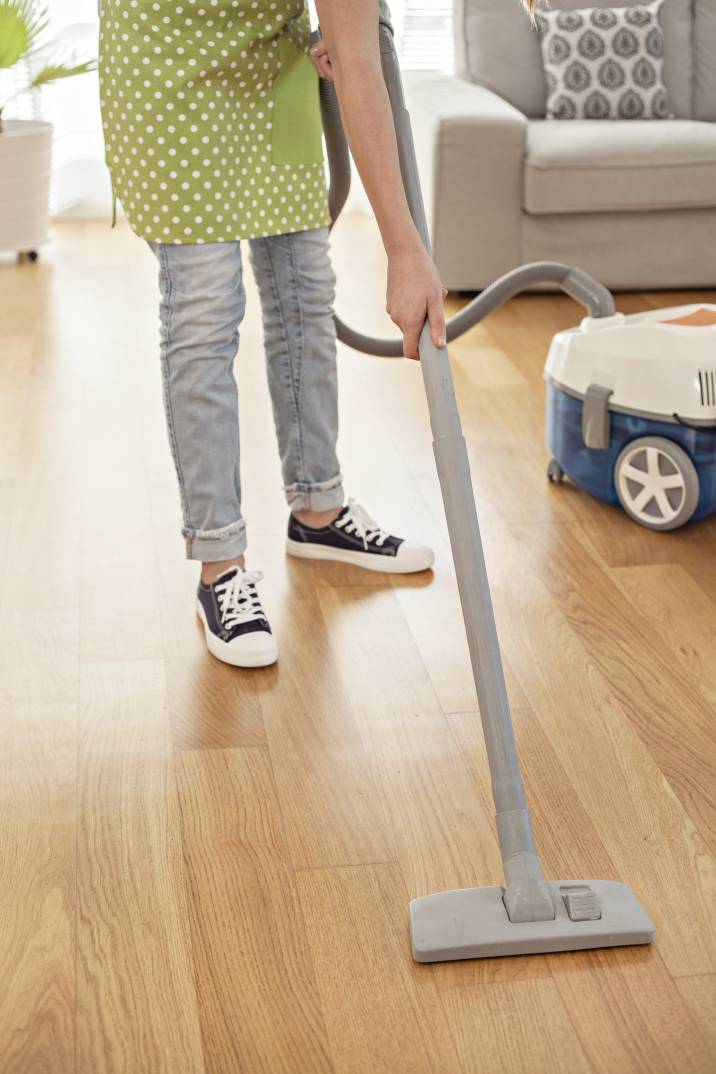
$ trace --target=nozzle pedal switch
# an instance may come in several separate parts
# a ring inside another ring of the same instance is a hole
[[[577,922],[582,921],[599,920],[601,916],[600,903],[597,895],[588,885],[576,885],[571,887],[561,887],[560,889],[570,920]]]

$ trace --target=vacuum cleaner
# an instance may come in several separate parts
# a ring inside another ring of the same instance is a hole
[[[603,501],[621,506],[634,521],[652,530],[668,532],[716,511],[716,304],[696,305],[584,320],[579,327],[558,333],[552,342],[545,370],[547,385],[546,441],[551,457],[547,472],[549,479],[558,483],[565,476]]]
[[[621,883],[601,879],[545,881],[539,861],[518,760],[466,448],[454,391],[448,349],[435,346],[427,322],[420,335],[419,352],[433,435],[433,444],[489,763],[505,884],[443,892],[414,899],[409,907],[413,957],[420,963],[651,943],[655,932],[651,919],[631,890]],[[585,306],[592,324],[607,323],[617,316],[611,293],[583,271],[557,263],[538,263],[519,268],[491,285],[447,323],[447,341],[455,339],[501,304],[533,283],[552,282]],[[389,9],[381,2],[379,28],[382,67],[394,119],[402,177],[411,214],[426,247],[430,246],[409,117],[405,107]],[[331,176],[329,204],[335,222],[346,199],[350,181],[350,161],[333,84],[321,79],[322,112]],[[401,341],[372,339],[337,321],[338,339],[351,347],[373,356],[402,356]]]

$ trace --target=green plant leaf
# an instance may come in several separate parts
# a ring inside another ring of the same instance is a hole
[[[44,0],[0,0],[0,68],[9,68],[28,55],[37,45],[48,25],[48,10]]]
[[[18,62],[27,51],[28,37],[25,25],[15,12],[0,7],[0,68],[9,68]]]
[[[37,88],[64,79],[96,70],[97,64],[95,60],[77,62],[50,62],[34,76],[30,84],[31,88]]]

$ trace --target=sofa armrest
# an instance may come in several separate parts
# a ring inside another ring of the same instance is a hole
[[[522,113],[492,91],[456,76],[410,71],[405,76],[405,98],[411,116],[417,156],[436,261],[446,286],[452,289],[481,289],[497,276],[519,265],[521,258],[521,236],[524,160],[528,121]]]

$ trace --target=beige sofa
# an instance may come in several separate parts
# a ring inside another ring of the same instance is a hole
[[[546,121],[546,92],[539,42],[516,0],[455,0],[456,76],[411,72],[406,79],[406,96],[412,120],[436,259],[447,287],[476,291],[507,270],[529,260],[554,259],[580,265],[613,289],[716,287],[716,0],[665,0],[662,17],[665,37],[665,78],[675,118],[661,121]],[[627,6],[627,0],[552,0],[552,8]]]

